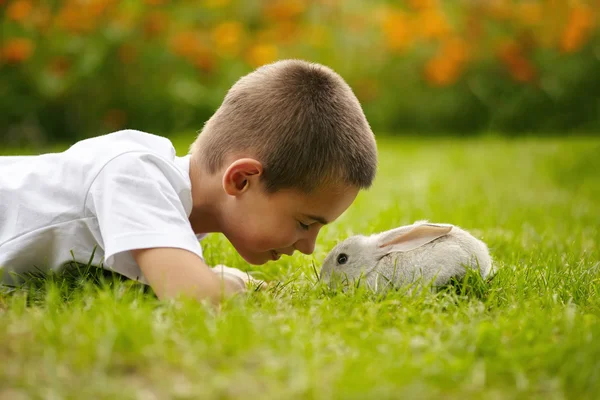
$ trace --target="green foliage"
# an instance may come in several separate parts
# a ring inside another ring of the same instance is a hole
[[[572,1],[482,1],[457,2],[428,0],[382,1],[284,1],[202,0],[176,2],[160,0],[127,0],[51,1],[14,0],[0,2],[0,140],[7,146],[41,147],[48,142],[68,141],[129,127],[164,135],[185,131],[198,131],[220,104],[227,90],[238,78],[259,66],[282,58],[300,58],[329,65],[341,74],[354,89],[374,129],[402,133],[471,135],[479,132],[494,131],[513,135],[574,131],[597,132],[600,125],[598,98],[600,91],[600,66],[597,4],[592,0]]]

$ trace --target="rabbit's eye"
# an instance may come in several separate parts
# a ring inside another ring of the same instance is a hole
[[[347,262],[348,258],[348,256],[346,254],[342,253],[338,255],[337,259],[337,263],[340,264],[345,264]]]

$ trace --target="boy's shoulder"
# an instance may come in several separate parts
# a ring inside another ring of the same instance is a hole
[[[168,138],[137,130],[121,130],[77,142],[66,151],[61,158],[64,165],[71,170],[76,169],[83,170],[86,181],[96,182],[100,179],[120,180],[126,182],[138,182],[142,179],[151,179],[154,185],[159,181],[166,185],[176,187],[180,189],[188,186],[189,176],[189,157],[177,157],[176,151],[172,143]]]
[[[68,149],[68,152],[72,152],[90,156],[99,155],[107,157],[114,157],[124,153],[133,152],[137,152],[141,153],[148,152],[169,158],[174,157],[176,153],[172,142],[167,138],[138,130],[128,129],[114,132],[103,135],[82,140],[76,143]]]

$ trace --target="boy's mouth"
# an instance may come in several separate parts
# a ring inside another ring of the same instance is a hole
[[[272,258],[273,261],[277,261],[280,257],[281,255],[274,250],[271,250],[271,254]]]

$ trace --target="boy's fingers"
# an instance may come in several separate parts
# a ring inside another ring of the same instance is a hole
[[[267,282],[257,279],[253,277],[248,273],[240,270],[236,268],[229,267],[220,264],[212,268],[215,273],[229,279],[237,279],[241,281],[245,285],[251,284],[256,290],[264,290],[268,286]]]

